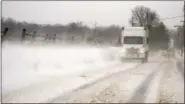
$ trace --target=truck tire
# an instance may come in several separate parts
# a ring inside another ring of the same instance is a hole
[[[144,58],[142,59],[142,63],[144,63],[148,62],[148,52],[144,53],[146,54]]]
[[[144,58],[140,60],[142,61],[140,62],[145,63],[145,58]]]
[[[146,52],[145,61],[146,62],[148,62],[148,52]]]

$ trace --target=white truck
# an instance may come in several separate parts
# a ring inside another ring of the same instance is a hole
[[[138,59],[142,61],[143,62],[148,62],[149,47],[148,46],[148,35],[149,33],[147,28],[143,27],[122,27],[121,40],[121,52],[120,50],[119,55],[122,61],[128,59]]]

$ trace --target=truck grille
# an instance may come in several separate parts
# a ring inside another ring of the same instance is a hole
[[[138,51],[138,49],[134,48],[128,48],[127,51],[127,53],[137,53]]]

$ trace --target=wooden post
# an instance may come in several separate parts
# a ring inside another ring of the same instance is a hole
[[[22,41],[25,40],[26,33],[26,29],[23,29],[22,31],[22,35],[21,39]]]
[[[56,34],[54,34],[53,37],[53,41],[55,44],[56,40]]]
[[[33,38],[34,41],[36,37],[36,31],[34,31],[33,34],[32,38]]]
[[[3,42],[6,35],[9,29],[7,28],[9,27],[5,27],[4,31],[0,32],[2,33],[1,38],[1,42]]]
[[[46,34],[45,40],[49,39],[48,38],[48,34]]]

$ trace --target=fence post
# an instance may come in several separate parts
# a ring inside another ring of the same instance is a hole
[[[25,39],[26,33],[26,29],[23,29],[22,32],[21,40],[24,41]]]
[[[33,34],[32,39],[33,37],[34,42],[35,41],[36,35],[36,31],[34,31]]]
[[[3,42],[6,35],[9,29],[8,27],[5,27],[4,31],[2,31],[1,40],[1,42]]]
[[[53,41],[55,44],[56,40],[56,34],[54,34]]]

